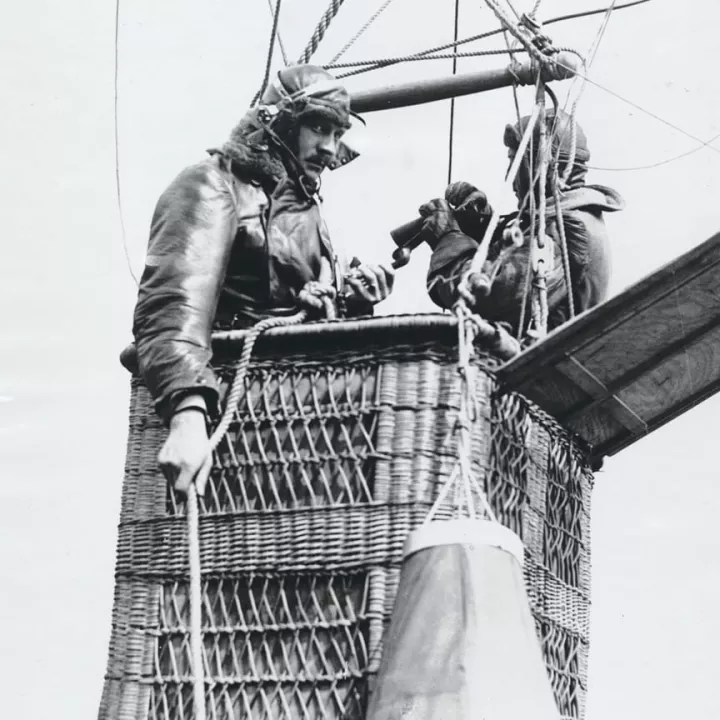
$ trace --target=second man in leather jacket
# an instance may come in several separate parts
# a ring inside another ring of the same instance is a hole
[[[585,178],[590,154],[584,132],[577,126],[575,151],[571,159],[572,136],[569,116],[561,111],[557,115],[550,111],[546,117],[554,168],[559,176],[568,176],[559,193],[559,209],[555,202],[552,171],[544,189],[531,176],[530,149],[526,152],[514,185],[519,211],[502,217],[492,241],[484,270],[484,282],[471,286],[472,297],[468,298],[473,309],[486,319],[507,323],[515,332],[527,330],[518,327],[523,305],[528,303],[526,278],[530,261],[530,233],[533,222],[528,206],[528,198],[543,193],[547,196],[546,233],[550,246],[551,265],[547,274],[548,304],[548,329],[552,330],[570,319],[567,287],[562,257],[560,221],[566,238],[574,309],[579,314],[606,299],[610,277],[610,247],[603,213],[621,210],[625,203],[615,190],[599,185],[585,185]],[[434,200],[419,210],[426,218],[426,232],[433,236],[433,250],[427,280],[430,297],[441,307],[450,308],[457,301],[459,281],[478,247],[492,211],[483,193],[467,183],[455,183],[446,190],[446,200]],[[518,124],[506,126],[504,141],[512,161],[529,120],[526,116]],[[504,229],[515,223],[524,237],[524,244],[500,259]],[[539,126],[535,126],[535,148],[539,142]],[[531,314],[526,304],[524,316],[528,320]]]

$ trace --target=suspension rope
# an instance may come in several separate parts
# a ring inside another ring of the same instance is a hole
[[[457,320],[458,344],[458,356],[457,369],[460,376],[460,400],[455,429],[458,435],[457,446],[457,460],[447,480],[443,482],[439,493],[423,523],[427,524],[432,521],[452,490],[455,498],[454,509],[456,518],[462,517],[465,508],[469,519],[476,519],[475,503],[473,499],[473,492],[477,497],[486,520],[497,523],[497,518],[493,511],[485,491],[476,475],[472,471],[472,428],[477,416],[477,401],[475,393],[475,383],[476,371],[471,362],[472,348],[480,328],[478,320],[465,306],[457,305],[454,309],[454,314]]]
[[[298,64],[303,64],[308,62],[317,49],[332,21],[343,4],[344,0],[331,0],[330,4],[318,23],[313,34],[304,51],[298,60]]]
[[[540,7],[542,3],[542,0],[535,0],[535,2],[531,11],[529,14],[529,17],[534,20],[535,20],[539,11]]]
[[[525,26],[519,23],[514,23],[499,3],[498,0],[485,0],[487,4],[492,10],[503,27],[519,41],[536,61],[540,63],[547,63],[548,57],[541,52],[536,45],[532,42],[533,36]]]
[[[278,20],[277,38],[283,60],[283,62],[286,67],[289,65],[289,61],[282,38],[279,27],[279,22]],[[273,6],[272,0],[267,0],[268,7],[271,14],[274,18],[277,8]],[[278,5],[281,0],[277,0]]]
[[[271,32],[263,80],[261,86],[251,102],[251,106],[255,106],[262,96],[268,84],[271,69],[276,37],[278,30],[279,20],[282,0],[277,0],[275,7]]]
[[[659,161],[650,164],[624,167],[603,167],[591,165],[587,165],[588,169],[592,169],[600,171],[613,172],[626,172],[644,170],[656,168],[676,161],[686,157],[699,151],[705,149],[706,146],[710,145],[720,137],[720,132],[703,143],[681,154]]]
[[[553,251],[552,247],[546,247],[546,233],[547,221],[546,210],[547,202],[546,193],[549,158],[549,148],[546,116],[545,93],[545,85],[538,73],[536,100],[536,106],[538,110],[539,137],[538,158],[539,164],[538,197],[538,226],[533,249],[536,258],[535,263],[533,285],[536,292],[533,304],[534,310],[535,331],[539,337],[544,337],[547,332],[548,311],[547,304],[547,283],[546,279],[549,259]],[[535,192],[533,187],[530,192]]]
[[[138,279],[134,272],[128,248],[122,200],[121,187],[119,141],[119,43],[120,21],[120,0],[116,0],[115,9],[114,50],[114,134],[115,168],[116,199],[121,235],[121,240],[128,269],[131,276],[136,286],[139,286]]]
[[[495,29],[460,40],[456,43],[449,43],[386,61],[375,60],[372,65],[338,75],[339,79],[380,69],[396,64],[413,60],[417,57],[436,53],[454,47],[492,37],[505,32],[505,27]],[[607,7],[598,9],[554,17],[544,22],[545,26],[555,23],[601,14],[607,12]],[[636,0],[624,4],[615,6],[615,10],[623,9],[650,2],[650,0]],[[364,66],[370,63],[363,63]]]
[[[339,60],[357,41],[369,28],[388,7],[394,0],[385,0],[381,7],[372,15],[360,29],[341,49],[330,61],[331,65]]]
[[[448,164],[447,184],[449,185],[452,180],[453,159],[454,151],[454,138],[455,116],[455,97],[451,97],[450,106],[449,131]],[[458,40],[459,18],[459,10],[460,0],[455,0],[454,23],[454,41],[456,44]],[[453,76],[457,74],[457,53],[453,53],[452,74]]]
[[[493,49],[465,52],[400,56],[378,59],[355,61],[340,63],[333,63],[322,66],[326,69],[333,69],[350,68],[371,65],[375,63],[382,63],[384,66],[407,62],[413,62],[429,60],[452,59],[499,55],[522,53],[527,52],[526,48],[515,48],[509,51],[506,49]],[[358,72],[339,75],[338,78],[344,78],[358,73]],[[369,69],[376,69],[374,68],[363,68],[359,72],[364,72]]]
[[[568,295],[568,306],[570,318],[574,318],[575,314],[574,295],[573,291],[572,278],[564,217],[562,212],[558,173],[556,167],[552,179],[556,216],[556,220],[558,227],[566,287]]]
[[[571,104],[570,117],[571,145],[569,156],[570,156],[562,175],[562,185],[566,187],[574,166],[577,149],[577,125],[576,118],[578,106],[587,85],[587,83],[584,79],[580,79],[579,89]],[[583,74],[586,76],[594,60],[616,5],[616,0],[612,0],[611,4],[608,8],[600,28],[595,37],[587,53],[588,60],[583,59]],[[566,100],[566,107],[572,91],[572,85]],[[560,142],[558,145],[558,152],[561,144]],[[555,124],[558,120],[556,115]]]
[[[471,275],[482,271],[488,252],[491,241],[500,220],[499,212],[495,207],[482,240],[479,244],[473,257],[464,272],[458,287],[459,303],[463,304],[472,298],[468,285],[468,279]],[[517,151],[506,176],[505,185],[505,190],[509,191],[512,187],[520,167],[522,160],[531,138],[539,115],[539,106],[535,104],[527,126],[522,137]]]

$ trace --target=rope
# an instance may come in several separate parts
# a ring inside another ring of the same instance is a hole
[[[494,209],[486,231],[457,289],[461,296],[470,297],[467,284],[468,277],[472,274],[481,272],[486,259],[491,241],[499,222],[500,216],[498,209]],[[539,116],[539,107],[535,105],[517,151],[506,176],[505,185],[505,193],[510,191],[518,172],[521,163]]]
[[[255,106],[262,96],[268,84],[272,62],[276,36],[278,31],[280,12],[282,0],[277,0],[273,16],[273,21],[266,62],[263,80],[261,86],[251,102],[251,106]]]
[[[189,489],[187,500],[187,519],[191,606],[190,611],[190,640],[193,674],[193,697],[195,712],[195,720],[205,720],[204,676],[202,626],[202,582],[199,537],[199,515],[196,479]],[[308,314],[305,309],[291,316],[285,317],[271,317],[263,319],[250,328],[244,339],[242,354],[235,367],[235,374],[227,397],[223,414],[210,439],[208,460],[199,473],[209,474],[212,464],[212,454],[223,439],[230,425],[244,388],[244,383],[254,347],[258,337],[264,332],[273,328],[300,324],[307,319]],[[323,297],[324,306],[326,315],[332,319],[335,315],[334,305],[329,297]],[[303,299],[304,289],[299,296],[300,303]]]
[[[564,217],[561,211],[559,182],[558,181],[557,173],[556,171],[553,180],[553,192],[556,210],[556,220],[558,227],[561,244],[562,258],[564,270],[566,287],[568,294],[568,302],[570,318],[575,317],[575,311],[573,290],[568,248],[566,234]]]
[[[464,305],[458,304],[453,311],[457,319],[458,339],[458,372],[461,378],[460,404],[456,426],[458,431],[457,462],[447,480],[443,485],[424,522],[431,522],[451,491],[455,490],[455,508],[458,516],[462,516],[463,506],[458,500],[462,495],[468,516],[472,519],[476,517],[473,491],[479,499],[486,518],[492,522],[498,522],[482,486],[472,471],[472,427],[477,415],[477,410],[474,381],[475,377],[474,369],[470,361],[474,341],[479,328],[476,319]]]
[[[529,12],[529,17],[534,20],[537,16],[537,14],[542,3],[542,0],[536,0],[530,13]]]
[[[455,97],[451,97],[450,105],[449,134],[448,163],[447,183],[450,184],[452,180],[452,175],[454,144],[455,108]],[[459,17],[459,8],[460,0],[455,0],[454,23],[454,41],[456,44],[458,39]],[[452,74],[453,76],[457,74],[457,53],[453,53]]]
[[[195,720],[205,720],[206,716],[205,697],[205,674],[203,662],[202,625],[202,599],[199,530],[199,519],[198,500],[196,486],[192,482],[187,497],[187,518],[190,590],[190,640],[193,675],[193,700]]]
[[[330,4],[318,23],[312,36],[308,44],[303,53],[298,60],[298,64],[304,64],[308,62],[317,49],[325,34],[331,22],[343,4],[344,0],[331,0]]]
[[[587,165],[588,169],[610,172],[625,172],[651,169],[677,161],[703,149],[715,141],[720,137],[720,132],[702,144],[690,150],[680,154],[651,164],[625,167],[603,167],[591,165]]]
[[[121,191],[119,147],[119,45],[120,15],[120,0],[116,0],[115,11],[114,50],[114,133],[116,198],[121,234],[121,240],[129,272],[135,284],[139,286],[138,280],[133,270],[127,242]]]
[[[536,61],[542,64],[548,62],[548,57],[539,51],[532,41],[532,37],[527,28],[520,24],[514,23],[512,20],[501,7],[497,0],[486,0],[487,5],[491,8],[503,27],[519,41]]]
[[[284,45],[281,35],[278,22],[277,38],[284,64],[287,67],[289,64],[289,60]],[[275,16],[274,15],[276,8],[273,7],[272,0],[267,0],[268,5],[271,15]],[[279,5],[280,0],[278,0]]]
[[[398,58],[382,61],[377,60],[369,67],[365,67],[346,73],[338,75],[339,79],[383,68],[391,65],[413,60],[418,57],[433,54],[454,47],[488,38],[505,32],[506,28],[502,27],[460,40],[456,43],[452,42]],[[607,12],[607,7],[598,9],[555,17],[545,21],[544,26],[556,23],[590,16]],[[623,9],[650,2],[650,0],[635,0],[631,2],[615,6],[615,10]],[[370,63],[362,63],[365,65]]]
[[[324,65],[325,70],[349,68],[371,65],[375,63],[382,64],[383,67],[390,65],[406,62],[414,62],[428,60],[452,59],[499,55],[522,53],[528,51],[524,48],[515,48],[508,51],[507,49],[493,49],[476,51],[441,54],[431,54],[400,56],[378,59],[357,61],[353,61],[342,63],[335,63]],[[338,78],[343,78],[357,73],[338,74]],[[359,71],[363,72],[366,70],[376,68],[364,68]]]
[[[546,213],[547,200],[546,193],[548,167],[549,163],[548,136],[546,118],[545,93],[545,85],[539,74],[538,77],[536,99],[536,107],[538,108],[539,140],[538,154],[539,158],[538,185],[539,189],[538,230],[534,240],[537,253],[537,264],[533,286],[536,290],[537,304],[538,308],[535,320],[535,329],[539,336],[543,337],[547,332],[547,294],[546,275],[547,269],[545,261],[541,256],[541,251],[545,249],[547,220]],[[552,249],[547,249],[546,256]]]
[[[347,52],[368,29],[378,18],[393,1],[394,0],[386,0],[383,4],[366,22],[360,29],[331,60],[330,63],[334,63]]]
[[[423,51],[396,58],[391,58],[384,60],[375,60],[372,66],[359,69],[351,72],[338,75],[339,79],[400,63],[410,61],[454,47],[490,37],[497,34],[502,31],[493,30],[483,33],[461,40],[456,43],[449,43],[437,46]]]

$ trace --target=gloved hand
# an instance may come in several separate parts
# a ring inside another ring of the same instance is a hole
[[[458,233],[462,232],[455,217],[453,209],[449,203],[445,200],[439,199],[433,199],[420,207],[418,211],[424,222],[421,232],[428,239],[428,243],[433,247],[445,236],[453,232]]]
[[[386,299],[392,291],[395,277],[393,269],[379,264],[364,264],[357,262],[352,267],[349,273],[344,278],[346,283],[356,297],[374,305]]]
[[[489,203],[485,194],[472,184],[464,181],[459,181],[449,185],[445,192],[445,199],[455,210],[455,216],[460,229],[465,233],[477,241],[481,240],[488,225],[494,209]]]

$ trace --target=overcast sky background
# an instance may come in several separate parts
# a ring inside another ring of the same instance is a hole
[[[110,628],[116,535],[124,460],[129,380],[116,357],[129,338],[135,290],[124,256],[116,199],[113,124],[114,8],[112,2],[27,0],[0,9],[0,159],[0,222],[3,256],[0,266],[0,603],[4,717],[78,720],[95,717],[103,681]],[[720,718],[717,648],[720,643],[720,537],[715,527],[720,511],[716,461],[719,400],[714,398],[609,461],[597,477],[593,515],[593,601],[589,720]],[[133,272],[141,272],[150,217],[158,195],[182,167],[201,158],[206,147],[222,142],[251,99],[261,80],[270,22],[266,0],[177,0],[152,3],[124,0],[121,7],[119,108],[120,164],[127,245]],[[657,1],[613,15],[590,74],[593,81],[697,137],[707,139],[720,132],[720,84],[716,47],[720,10],[717,0]],[[367,116],[368,127],[355,138],[363,157],[325,179],[326,214],[336,239],[366,260],[388,260],[392,247],[387,230],[415,216],[418,204],[442,194],[446,181],[449,102]],[[706,148],[652,170],[592,171],[589,180],[613,186],[627,198],[627,211],[608,218],[615,258],[614,293],[720,230],[717,196],[720,151]],[[595,167],[622,168],[651,164],[695,149],[699,143],[595,85],[588,85],[577,115],[590,140]],[[496,199],[507,162],[501,131],[514,114],[510,89],[457,101],[455,179],[470,179]],[[396,0],[344,59],[384,57],[420,50],[452,39],[454,0]],[[298,58],[327,0],[284,0],[281,33],[292,60]],[[431,311],[423,286],[428,255],[420,251],[398,277],[396,292],[383,312]],[[382,2],[347,0],[315,58],[326,63]],[[409,64],[361,76],[351,88],[449,73],[450,60]],[[587,50],[603,20],[600,16],[549,27],[556,44]],[[461,0],[461,37],[496,27],[496,20],[484,3]],[[544,0],[540,18],[601,6],[603,0]],[[459,71],[505,65],[506,57],[461,60]],[[531,0],[516,0],[518,9],[530,10]],[[530,94],[520,96],[529,111]]]

